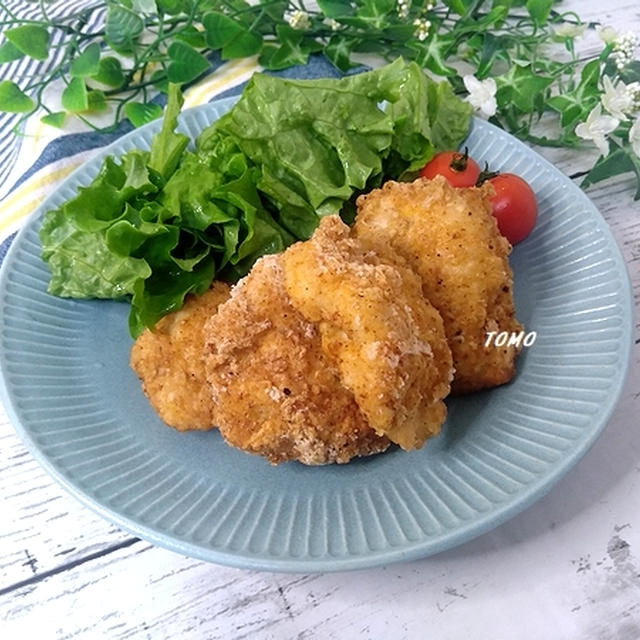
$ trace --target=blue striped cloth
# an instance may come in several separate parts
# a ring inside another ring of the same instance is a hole
[[[19,135],[14,135],[13,131],[20,120],[22,114],[0,113],[0,198],[6,195],[12,187],[13,170],[17,162],[24,138]],[[51,54],[47,60],[41,61],[26,57],[0,66],[0,80],[11,80],[24,88],[34,74],[46,73],[59,64],[64,50],[56,48],[62,38],[62,33],[56,32],[50,47]],[[3,3],[5,8],[0,8],[0,19],[3,23],[9,19],[34,20],[43,18],[40,3],[21,0],[8,0]],[[52,19],[86,10],[92,5],[85,0],[63,0],[59,1],[43,3],[48,16]],[[89,33],[98,30],[103,26],[105,9],[92,12],[85,28]]]

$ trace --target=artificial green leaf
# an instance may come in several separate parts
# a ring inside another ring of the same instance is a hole
[[[633,60],[626,65],[625,65],[623,69],[618,71],[622,80],[626,84],[630,84],[634,82],[640,82],[640,60]]]
[[[197,2],[197,9],[203,13],[203,14],[210,11],[220,10],[220,0],[182,0],[185,2],[192,5]],[[235,9],[235,3],[240,0],[226,0],[224,3],[227,8],[231,9]],[[237,10],[242,10],[240,6]],[[185,6],[182,10],[186,10]],[[244,0],[239,1],[241,2]]]
[[[341,71],[345,72],[358,65],[351,62],[351,48],[354,40],[345,37],[334,35],[327,44],[324,49],[324,53],[332,64]]]
[[[209,69],[210,65],[209,61],[192,47],[184,42],[174,41],[169,47],[167,52],[170,59],[169,65],[167,68],[167,77],[169,82],[179,84],[187,83],[193,80]]]
[[[513,4],[513,0],[493,0],[492,3],[492,8],[499,6],[504,7],[508,10],[510,9]]]
[[[508,12],[505,6],[497,5],[499,6],[494,7],[484,16],[477,20],[476,28],[487,29],[495,27],[503,22]]]
[[[249,56],[257,54],[262,46],[262,37],[258,34],[249,30],[248,26],[219,12],[210,12],[203,17],[203,25],[205,29],[205,36],[208,46],[215,50],[222,49],[221,55],[223,59],[230,59]]]
[[[87,103],[88,101],[87,111],[91,113],[95,113],[105,111],[109,108],[106,101],[105,95],[102,91],[96,90],[92,90],[87,92]]]
[[[566,91],[561,94],[551,97],[545,102],[549,107],[561,114],[561,127],[572,130],[578,122],[585,119],[587,115],[599,99],[598,83],[600,78],[601,62],[597,59],[588,63],[583,67],[579,84],[573,91]]]
[[[335,19],[344,16],[350,15],[354,13],[354,8],[352,4],[349,0],[318,0],[317,3],[321,11],[326,17]]]
[[[44,124],[58,128],[62,127],[65,121],[67,115],[65,111],[59,111],[42,116],[40,120]]]
[[[306,64],[310,53],[321,50],[322,45],[310,38],[305,37],[303,32],[294,29],[286,25],[277,25],[276,30],[280,44],[279,48],[269,45],[264,45],[259,59],[259,63],[268,69],[273,70],[283,69],[296,64]]]
[[[526,7],[533,20],[539,25],[545,23],[548,18],[553,2],[553,0],[527,0]]]
[[[156,0],[156,5],[159,12],[164,13],[168,15],[176,15],[180,13],[185,10],[189,10],[187,6],[186,8],[184,0]]]
[[[214,50],[220,49],[240,33],[245,30],[244,26],[226,15],[218,12],[210,12],[203,16],[202,23],[205,29],[205,36],[207,45]]]
[[[503,40],[499,37],[489,32],[485,32],[482,37],[482,46],[479,60],[475,75],[479,79],[485,78],[490,72],[497,55],[502,50],[503,44]]]
[[[552,84],[553,78],[542,76],[534,72],[529,65],[525,66],[514,64],[507,74],[496,78],[498,89],[496,93],[497,101],[500,107],[511,104],[524,113],[533,113],[535,108],[535,99]]]
[[[162,107],[153,103],[146,103],[130,102],[125,105],[124,110],[127,117],[135,127],[139,127],[158,118],[162,115]]]
[[[504,21],[508,15],[511,8],[513,4],[513,0],[493,0],[492,5],[492,9],[495,9],[497,7],[501,7],[504,11],[504,15],[501,19],[497,19],[495,23],[495,27],[500,27],[503,25]]]
[[[222,59],[231,59],[247,57],[257,54],[262,49],[263,40],[261,36],[248,30],[240,33],[224,45],[221,52]]]
[[[81,112],[87,110],[89,106],[88,95],[86,84],[82,78],[73,78],[69,83],[62,93],[61,100],[62,106],[67,110],[73,112]]]
[[[174,39],[178,41],[181,41],[197,49],[203,49],[207,47],[205,36],[203,32],[196,29],[193,25],[189,25],[175,34]]]
[[[389,52],[389,48],[388,44],[378,39],[362,39],[354,41],[353,50],[354,53],[374,53],[382,55]],[[397,56],[402,55],[398,51]],[[414,30],[412,29],[412,35]]]
[[[258,61],[261,66],[268,70],[282,70],[294,65],[307,63],[309,54],[299,49],[292,47],[290,42],[279,46],[268,44],[263,45]]]
[[[133,0],[131,8],[135,13],[140,14],[140,13],[147,14],[153,14],[157,12],[157,6],[155,0]]]
[[[384,38],[393,42],[388,45],[384,45],[388,48],[396,43],[403,45],[414,35],[416,27],[412,24],[403,23],[405,24],[390,24],[384,29],[383,34]],[[353,38],[354,44],[354,50],[356,49],[358,40],[357,38]]]
[[[49,52],[50,37],[47,29],[41,26],[27,24],[9,29],[4,32],[5,37],[19,50],[26,55],[37,60],[46,60]]]
[[[461,16],[465,14],[471,4],[471,0],[443,0],[443,3],[453,11]]]
[[[19,49],[10,41],[6,40],[0,47],[0,64],[13,61],[22,58],[25,54]]]
[[[124,84],[125,78],[122,69],[121,61],[110,55],[99,60],[97,71],[92,75],[92,79],[100,83],[111,87],[118,88]]]
[[[571,127],[577,123],[589,110],[588,105],[584,103],[576,103],[574,96],[566,95],[551,96],[547,101],[547,106],[561,114],[561,126],[564,128]]]
[[[251,8],[251,4],[245,0],[225,0],[226,6],[234,11],[239,14],[245,13]],[[208,1],[213,8],[220,8],[220,0],[205,0],[204,1],[205,6]]]
[[[624,147],[619,145],[612,139],[609,143],[613,149],[607,156],[599,158],[597,162],[584,179],[581,186],[584,188],[601,181],[612,177],[630,172],[634,173],[637,181],[637,189],[634,198],[636,200],[640,199],[640,159],[629,145]]]
[[[356,14],[358,18],[366,23],[372,28],[382,30],[385,26],[388,20],[389,13],[394,10],[396,4],[395,0],[362,0],[358,7]]]
[[[0,81],[0,111],[15,113],[25,113],[31,111],[35,106],[33,100],[28,96],[13,82],[8,80]]]
[[[430,38],[424,42],[412,41],[408,46],[415,51],[415,61],[421,66],[431,71],[438,76],[453,76],[457,75],[456,70],[447,64],[448,53],[453,45],[453,41],[451,35],[444,35],[434,32]]]
[[[81,54],[72,60],[70,67],[69,72],[72,77],[82,77],[93,76],[99,72],[100,50],[100,45],[95,42],[87,46]]]
[[[131,10],[119,4],[109,3],[107,6],[107,11],[105,23],[105,39],[108,45],[114,50],[119,53],[128,54],[132,52],[134,44],[136,43],[144,28],[144,21],[140,16]]]
[[[597,90],[598,82],[600,78],[601,67],[601,63],[599,59],[595,59],[585,65],[582,70],[579,88],[583,96],[586,91],[590,93],[595,93]]]
[[[167,78],[166,70],[158,69],[152,73],[149,79],[157,90],[163,93],[168,93],[169,87],[169,82]]]

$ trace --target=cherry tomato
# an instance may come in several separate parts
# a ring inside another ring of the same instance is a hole
[[[463,154],[456,151],[447,151],[436,154],[423,168],[420,172],[420,177],[433,178],[437,175],[442,175],[449,183],[452,187],[471,187],[475,185],[480,173],[480,169],[476,162],[468,156],[468,151],[465,147],[465,153]]]
[[[527,182],[519,176],[509,173],[501,173],[488,179],[496,192],[490,199],[494,215],[497,220],[498,227],[502,235],[506,237],[512,245],[519,242],[528,236],[535,226],[537,218],[537,204],[535,194]]]

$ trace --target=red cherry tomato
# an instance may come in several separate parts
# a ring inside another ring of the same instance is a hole
[[[436,154],[423,168],[420,172],[420,176],[431,179],[438,175],[442,175],[449,183],[452,187],[470,187],[474,186],[480,174],[480,169],[476,162],[468,156],[468,152],[466,148],[464,154],[454,151],[447,151]]]
[[[535,226],[537,218],[537,204],[535,194],[527,182],[519,176],[509,173],[501,173],[487,180],[493,186],[495,193],[490,199],[494,216],[497,220],[498,227],[502,235],[506,237],[512,245],[519,242],[528,236]]]

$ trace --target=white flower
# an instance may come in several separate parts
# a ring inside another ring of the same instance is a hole
[[[424,19],[416,18],[412,24],[416,27],[415,34],[419,41],[424,41],[428,37],[429,31],[431,27],[431,21]]]
[[[467,100],[474,108],[479,110],[488,116],[492,116],[496,114],[497,105],[495,95],[497,90],[496,81],[492,78],[488,78],[481,81],[476,78],[472,75],[464,75],[463,82],[469,94]]]
[[[626,92],[630,97],[633,103],[632,110],[640,109],[640,82],[636,81],[626,85]]]
[[[323,21],[331,30],[335,31],[338,30],[341,26],[339,22],[332,18],[327,18]]]
[[[560,38],[574,38],[582,36],[585,32],[586,26],[585,24],[572,24],[566,22],[554,29],[554,35]]]
[[[399,0],[397,3],[397,14],[400,19],[405,19],[409,15],[410,7],[409,0]]]
[[[600,39],[606,44],[612,44],[618,37],[618,33],[613,27],[609,26],[603,26],[598,25],[596,28],[596,32]]]
[[[599,102],[592,110],[587,118],[586,122],[578,124],[575,129],[575,133],[580,137],[587,140],[592,140],[598,148],[603,156],[607,155],[609,150],[609,144],[605,136],[615,130],[619,124],[619,120],[612,116],[602,115],[602,106]]]
[[[630,31],[618,37],[613,41],[613,57],[617,68],[621,70],[633,60],[638,41],[637,35]]]
[[[640,117],[636,119],[629,132],[629,141],[635,154],[640,158]]]
[[[292,28],[297,29],[304,30],[309,28],[311,24],[310,18],[308,13],[304,11],[298,10],[292,11],[286,11],[283,16],[285,20]]]
[[[630,90],[623,82],[619,82],[614,86],[609,77],[603,76],[604,93],[601,97],[602,104],[607,111],[616,118],[621,121],[627,121],[627,115],[634,110],[634,92]]]

